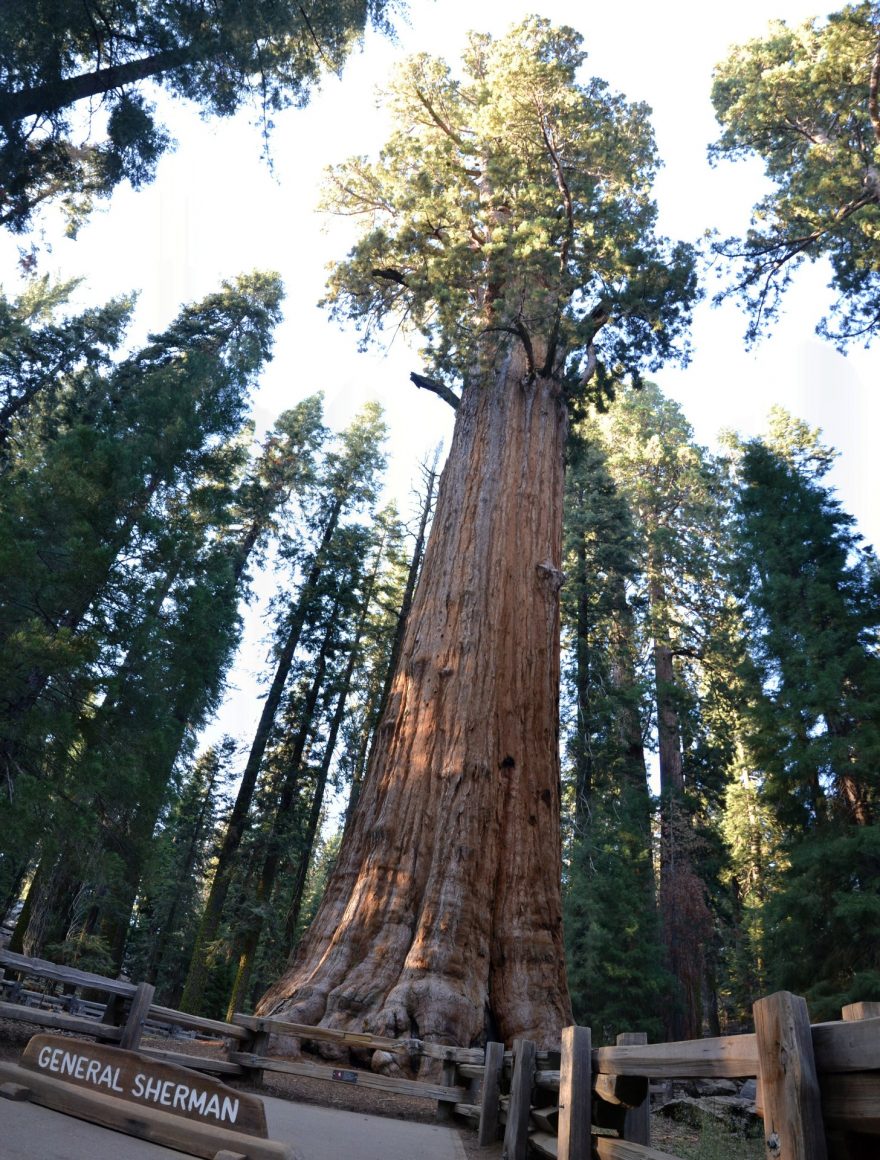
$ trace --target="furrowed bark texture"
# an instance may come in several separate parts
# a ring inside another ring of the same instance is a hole
[[[549,1045],[571,1019],[564,966],[561,926],[558,745],[559,607],[565,408],[554,381],[527,378],[524,354],[517,342],[482,381],[464,392],[439,493],[436,515],[397,670],[360,800],[323,903],[288,973],[259,1001],[258,1012],[310,1023],[465,1045],[479,1041],[488,1027],[509,1042],[516,1036]]]

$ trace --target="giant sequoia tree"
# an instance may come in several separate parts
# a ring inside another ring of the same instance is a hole
[[[570,1017],[561,934],[558,729],[559,623],[563,466],[569,398],[581,393],[598,357],[609,374],[656,364],[674,353],[694,292],[691,252],[657,239],[650,185],[656,161],[645,105],[629,104],[596,79],[576,79],[584,58],[578,34],[533,17],[500,40],[471,34],[459,77],[441,61],[420,55],[402,67],[389,91],[396,127],[378,161],[353,158],[331,175],[330,206],[364,220],[362,239],[332,273],[329,297],[337,315],[359,322],[367,336],[385,321],[424,335],[428,376],[416,376],[457,409],[456,424],[420,580],[390,694],[355,815],[319,912],[286,975],[262,998],[258,1010],[331,1025],[466,1044],[485,1034],[551,1041]]]

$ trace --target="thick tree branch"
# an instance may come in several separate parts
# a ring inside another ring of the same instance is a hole
[[[147,57],[100,69],[93,72],[65,78],[58,81],[14,92],[7,92],[0,97],[0,124],[8,125],[29,117],[49,115],[79,100],[105,93],[181,66],[191,59],[190,50],[181,48],[157,53]]]
[[[536,110],[539,116],[542,135],[552,162],[556,183],[564,202],[568,229],[566,237],[562,244],[560,252],[560,269],[564,271],[567,264],[568,254],[575,227],[573,203],[571,193],[565,177],[561,159],[552,139],[547,117],[536,101]]]
[[[432,103],[422,89],[415,85],[414,91],[417,98],[438,128],[463,150],[467,149],[465,143],[461,137],[436,111]]]
[[[319,55],[328,69],[333,71],[334,67],[332,63],[327,57],[307,13],[301,3],[298,7],[312,40],[315,45]]]
[[[405,277],[400,271],[392,268],[377,268],[370,271],[372,276],[379,279],[393,282],[404,287],[408,287]]]
[[[460,401],[459,397],[447,386],[440,382],[421,375],[413,371],[410,375],[410,379],[418,388],[428,390],[437,395],[451,406],[453,410],[457,411]]]
[[[582,378],[582,388],[586,386],[595,374],[597,365],[597,354],[594,344],[594,340],[599,331],[611,317],[605,304],[599,303],[590,313],[589,318],[593,326],[592,332],[587,349],[587,357]]]

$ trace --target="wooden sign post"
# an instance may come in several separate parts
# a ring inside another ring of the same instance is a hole
[[[130,1051],[65,1036],[42,1034],[32,1037],[24,1051],[20,1068],[0,1063],[0,1093],[19,1099],[25,1091],[32,1101],[80,1118],[211,1160],[222,1153],[258,1160],[287,1160],[295,1154],[289,1146],[268,1140],[264,1104],[259,1097],[239,1091],[190,1069]]]

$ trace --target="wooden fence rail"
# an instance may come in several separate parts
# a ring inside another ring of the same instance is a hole
[[[652,1079],[757,1078],[759,1112],[763,1117],[767,1160],[877,1160],[880,1149],[880,1003],[858,1003],[844,1009],[842,1021],[809,1025],[805,1000],[784,991],[760,1000],[754,1006],[755,1033],[675,1043],[647,1044],[642,1033],[619,1035],[616,1046],[592,1048],[588,1028],[566,1028],[558,1052],[538,1051],[529,1041],[518,1041],[511,1052],[498,1043],[468,1049],[405,1038],[394,1039],[236,1014],[231,1023],[198,1017],[152,1004],[152,986],[107,978],[0,950],[0,1016],[25,1020],[139,1050],[174,1063],[227,1076],[273,1072],[304,1076],[437,1101],[438,1118],[463,1117],[477,1129],[480,1146],[488,1146],[504,1135],[503,1160],[525,1160],[530,1154],[576,1160],[677,1160],[651,1147],[648,1083]],[[180,1027],[227,1041],[225,1059],[194,1056],[141,1045],[143,1031],[152,1027]],[[301,1057],[300,1048],[318,1045],[354,1053],[355,1062],[323,1063]],[[387,1074],[396,1059],[403,1072],[426,1060],[435,1062],[438,1075],[428,1081]],[[25,990],[26,979],[37,979],[50,988],[43,992]]]

